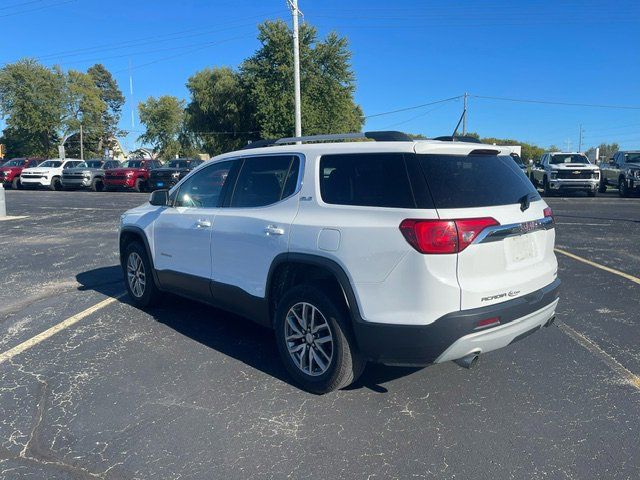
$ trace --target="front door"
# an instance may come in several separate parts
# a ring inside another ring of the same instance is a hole
[[[154,259],[161,285],[165,288],[170,288],[186,294],[209,297],[210,293],[209,285],[212,273],[211,250],[211,235],[226,179],[234,161],[229,161],[213,164],[199,170],[189,177],[179,186],[172,205],[161,213],[154,226]]]

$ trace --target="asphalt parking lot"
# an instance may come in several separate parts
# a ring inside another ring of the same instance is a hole
[[[437,478],[640,479],[640,198],[620,199],[613,191],[593,199],[580,196],[548,199],[556,214],[558,248],[580,258],[558,254],[563,285],[556,324],[506,348],[483,356],[476,370],[465,370],[452,363],[416,369],[369,366],[356,386],[325,396],[310,395],[290,385],[269,332],[239,317],[168,295],[162,306],[144,313],[127,304],[117,258],[117,226],[120,213],[148,198],[145,194],[6,191],[8,214],[18,217],[0,223],[0,479],[33,478],[62,479]]]

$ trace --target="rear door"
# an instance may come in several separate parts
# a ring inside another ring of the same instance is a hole
[[[304,169],[302,156],[290,155],[253,156],[242,159],[235,185],[229,189],[224,208],[219,209],[213,229],[212,241],[213,279],[222,288],[226,286],[238,287],[246,293],[256,297],[264,297],[267,277],[273,259],[278,255],[288,251],[290,228],[298,210],[298,192],[301,180],[300,172]]]
[[[419,156],[439,217],[452,220],[484,218],[496,219],[495,225],[484,228],[481,233],[475,232],[475,239],[458,253],[457,275],[461,291],[461,309],[469,309],[497,303],[535,291],[553,282],[557,274],[557,263],[553,250],[555,235],[551,216],[545,217],[546,204],[508,156],[482,155],[459,156],[455,155],[424,155]]]

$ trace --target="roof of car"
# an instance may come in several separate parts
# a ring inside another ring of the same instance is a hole
[[[467,155],[475,151],[505,155],[509,155],[511,150],[505,147],[485,144],[431,140],[416,140],[412,141],[356,141],[291,144],[275,145],[230,152],[215,157],[211,160],[217,160],[242,156],[249,156],[285,153],[322,154],[330,154],[368,152],[397,152],[427,154],[450,154]]]

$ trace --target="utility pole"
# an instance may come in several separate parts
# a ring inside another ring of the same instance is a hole
[[[295,113],[295,136],[298,137],[302,136],[301,123],[301,103],[300,80],[299,38],[299,31],[298,16],[299,18],[298,0],[288,0],[292,12],[293,22],[293,44],[294,66],[294,91]]]
[[[467,106],[468,94],[466,91],[464,94],[464,103],[463,116],[462,135],[465,136],[467,131]]]
[[[582,124],[580,124],[579,129],[579,143],[578,152],[581,152],[582,150],[583,132]]]
[[[80,128],[80,159],[83,160],[84,160],[84,156],[83,139],[83,127],[81,123]]]

